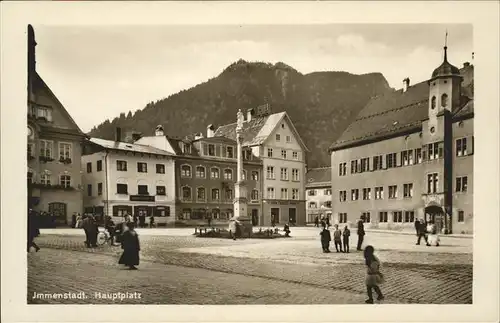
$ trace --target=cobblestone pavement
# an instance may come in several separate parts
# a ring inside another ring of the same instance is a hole
[[[179,271],[186,271],[188,267],[226,273],[243,275],[247,277],[262,278],[275,282],[300,284],[301,287],[326,289],[330,293],[344,292],[361,295],[361,303],[365,291],[364,282],[364,269],[361,252],[354,252],[347,254],[324,254],[319,251],[319,241],[303,239],[255,240],[202,239],[189,236],[147,236],[141,235],[141,259],[151,262],[154,266],[167,265],[183,266]],[[419,246],[421,251],[401,251],[386,249],[382,245],[377,253],[383,264],[383,271],[387,280],[383,287],[384,293],[395,303],[472,303],[472,253],[439,253],[440,248]],[[84,248],[82,236],[43,235],[36,240],[41,246],[63,250],[84,251],[90,260],[101,255],[113,256],[116,260],[121,251],[119,247],[106,246],[93,249]],[[349,303],[348,299],[339,298],[332,303]],[[412,238],[408,237],[408,242],[415,244]],[[311,298],[307,303],[314,303]],[[290,299],[288,302],[299,303]],[[43,254],[44,249],[37,254]]]

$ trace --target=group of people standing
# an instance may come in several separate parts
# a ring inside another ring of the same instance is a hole
[[[427,222],[421,219],[416,219],[414,223],[417,237],[416,245],[420,245],[421,239],[424,238],[427,247],[432,245],[439,246],[440,242],[439,233],[436,224],[432,221]]]
[[[349,253],[350,228],[346,225],[343,231],[340,230],[338,224],[334,224],[335,229],[333,234],[335,247],[337,252],[344,252]],[[322,249],[325,254],[330,252],[329,248],[331,240],[331,234],[329,228],[329,221],[327,216],[327,220],[321,222],[323,230],[320,232]],[[357,246],[356,250],[361,251],[362,244],[364,239],[365,234],[364,225],[364,218],[361,216],[357,224],[357,233],[358,237]]]

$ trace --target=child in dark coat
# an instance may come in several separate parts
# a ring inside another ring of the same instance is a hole
[[[343,242],[344,252],[349,253],[349,243],[350,231],[348,227],[349,226],[345,226],[344,230],[342,234],[343,238]]]
[[[137,270],[136,265],[139,265],[139,255],[140,247],[138,235],[134,229],[135,225],[133,222],[127,223],[128,230],[124,232],[121,238],[122,248],[124,250],[119,260],[119,264],[122,264],[128,266],[130,270]]]
[[[331,235],[329,230],[325,227],[322,228],[324,229],[320,232],[322,248],[324,253],[328,253],[330,252],[329,247],[331,239]]]

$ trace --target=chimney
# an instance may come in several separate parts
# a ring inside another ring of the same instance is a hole
[[[252,120],[252,117],[254,113],[254,109],[252,108],[251,108],[247,110],[247,122]]]
[[[211,138],[214,137],[214,129],[215,131],[213,124],[209,124],[207,127],[207,138]]]
[[[463,65],[464,69],[465,68],[470,66],[470,63],[468,62],[464,62]]]
[[[119,127],[117,127],[115,133],[115,142],[120,142],[121,140],[121,128]]]
[[[164,136],[164,132],[163,127],[162,125],[157,125],[155,129],[155,136]]]
[[[196,133],[195,136],[195,140],[198,140],[204,138],[202,133]]]
[[[404,79],[403,82],[403,93],[407,91],[409,86],[410,86],[410,80],[408,77]]]

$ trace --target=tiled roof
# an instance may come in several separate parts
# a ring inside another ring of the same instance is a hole
[[[89,141],[104,148],[124,151],[128,151],[142,153],[146,153],[159,155],[163,155],[172,156],[172,154],[166,151],[149,146],[139,144],[135,144],[122,142],[118,142],[97,138],[90,138]]]
[[[311,186],[320,186],[329,185],[331,182],[331,167],[323,167],[319,168],[312,168],[307,170],[306,177],[306,187]]]
[[[381,96],[373,98],[369,102],[358,115],[356,119],[344,132],[337,141],[330,146],[330,150],[337,150],[347,146],[354,145],[366,140],[378,140],[391,135],[396,135],[408,131],[417,131],[421,128],[422,122],[428,118],[428,99],[429,83],[425,81],[409,87],[406,92],[400,90]],[[463,88],[462,92],[465,96],[462,101],[462,105],[453,112],[456,116],[466,114],[466,111],[473,112],[473,81],[472,66],[468,66],[459,71],[464,74]]]

